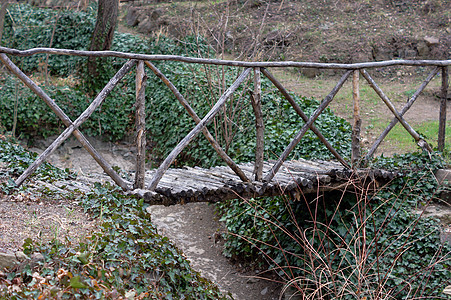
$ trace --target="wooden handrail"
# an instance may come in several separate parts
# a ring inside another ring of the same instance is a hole
[[[392,66],[435,66],[444,67],[451,66],[451,60],[395,60],[374,62],[354,63],[349,64],[339,63],[293,62],[295,61],[271,62],[252,62],[214,59],[188,57],[175,55],[161,55],[139,54],[115,51],[90,51],[48,48],[36,48],[25,50],[20,50],[4,47],[0,47],[0,53],[3,53],[21,57],[30,56],[37,54],[48,54],[95,57],[114,57],[128,59],[132,59],[154,61],[176,61],[188,63],[204,64],[230,66],[252,68],[258,67],[262,68],[277,67],[315,68],[324,69],[340,69],[351,70],[367,68],[376,68]]]

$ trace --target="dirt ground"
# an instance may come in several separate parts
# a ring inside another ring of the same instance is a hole
[[[219,237],[224,230],[223,226],[219,223],[214,211],[214,207],[205,203],[197,203],[186,205],[179,205],[168,207],[158,206],[150,207],[149,211],[152,216],[152,221],[156,224],[160,234],[166,236],[180,248],[191,262],[192,266],[205,277],[217,283],[221,290],[226,293],[230,292],[234,298],[239,300],[256,299],[268,300],[279,299],[281,286],[268,280],[260,279],[258,271],[248,271],[238,264],[234,264],[222,255],[223,242]],[[76,201],[44,198],[38,193],[31,191],[31,194],[21,194],[15,197],[3,196],[0,201],[0,252],[14,252],[22,249],[23,242],[27,237],[42,242],[57,238],[64,241],[68,236],[74,242],[89,234],[92,230],[96,230],[97,222],[81,210]],[[77,141],[72,138],[51,156],[49,161],[56,166],[63,168],[70,167],[80,175],[91,173],[101,172],[100,168],[84,149],[79,145]],[[90,137],[90,142],[96,147],[105,158],[115,162],[124,170],[133,170],[133,160],[130,154],[133,148],[124,144],[105,143]],[[40,147],[47,147],[52,140],[52,139],[35,143]],[[38,148],[32,148],[39,153],[43,151]],[[36,182],[36,186],[42,186],[43,182]]]

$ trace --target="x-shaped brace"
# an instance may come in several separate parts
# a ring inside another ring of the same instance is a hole
[[[130,185],[121,178],[103,158],[94,148],[79,130],[78,127],[82,125],[92,114],[119,82],[130,70],[136,64],[136,60],[131,60],[124,64],[122,68],[116,73],[83,113],[73,122],[49,96],[14,64],[6,55],[2,53],[0,59],[7,68],[13,73],[27,86],[43,100],[61,120],[67,127],[60,135],[27,169],[15,182],[18,186],[44,162],[72,133],[83,146],[104,170],[123,190],[127,190],[131,189]]]

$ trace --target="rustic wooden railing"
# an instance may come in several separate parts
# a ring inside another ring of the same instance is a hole
[[[62,121],[67,128],[60,135],[15,182],[18,186],[43,163],[46,158],[72,134],[79,140],[82,145],[117,185],[124,190],[143,189],[154,191],[162,177],[180,153],[201,131],[218,154],[243,182],[270,182],[289,155],[305,134],[310,129],[344,167],[351,169],[357,167],[360,161],[369,160],[392,128],[399,122],[414,139],[421,148],[427,151],[432,151],[431,147],[408,123],[403,117],[430,81],[440,72],[442,76],[438,141],[438,149],[443,150],[445,145],[446,113],[448,86],[448,68],[451,64],[451,60],[397,60],[348,64],[300,62],[249,62],[198,58],[168,55],[153,55],[106,51],[82,51],[62,49],[41,48],[22,50],[0,47],[0,59],[7,68],[44,101]],[[29,56],[42,53],[57,55],[70,55],[96,57],[115,57],[129,59],[95,98],[88,107],[76,120],[72,121],[50,97],[9,59],[7,54],[15,56]],[[81,124],[87,120],[124,76],[136,65],[136,116],[137,144],[135,180],[133,184],[122,179],[94,148],[78,128]],[[145,98],[145,87],[147,78],[145,65],[163,81],[197,124],[179,143],[165,159],[155,173],[149,184],[145,186]],[[208,130],[207,126],[214,118],[232,95],[252,72],[254,80],[254,89],[251,102],[256,120],[256,154],[253,178],[248,178],[240,168],[226,153]],[[188,63],[238,67],[244,69],[241,74],[223,94],[207,114],[201,119],[178,90],[151,61],[176,61]],[[261,73],[268,78],[286,99],[304,122],[303,126],[268,172],[263,175],[264,152],[264,127],[261,106]],[[310,117],[306,115],[284,87],[267,69],[275,67],[282,67],[332,69],[343,70],[343,74],[333,89],[324,99]],[[349,163],[337,152],[314,125],[315,120],[333,100],[335,96],[352,74],[354,106],[354,119],[352,135],[352,157]],[[413,66],[420,67],[428,66],[435,67],[399,112],[366,70],[391,66]],[[364,158],[361,158],[360,141],[360,128],[361,124],[360,111],[359,78],[361,74],[394,115],[392,121],[374,143]]]

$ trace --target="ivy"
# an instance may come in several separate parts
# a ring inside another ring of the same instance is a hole
[[[225,299],[230,296],[222,295],[217,287],[193,270],[184,256],[166,237],[160,236],[152,222],[143,200],[124,195],[121,190],[108,184],[104,185],[96,184],[92,190],[77,199],[85,210],[100,221],[98,230],[78,244],[69,238],[63,242],[56,240],[46,243],[40,244],[29,239],[25,240],[23,247],[25,254],[41,253],[44,259],[8,271],[0,284],[0,299],[116,299],[133,295],[137,298],[163,299]],[[7,177],[12,178],[22,171],[16,168],[26,168],[35,156],[14,143],[3,138],[0,141],[0,161],[8,163],[7,174],[0,174],[0,178]],[[44,163],[33,176],[42,180],[51,181],[71,174]],[[8,188],[7,183],[1,183],[3,193]],[[12,185],[9,192],[18,192]]]
[[[412,212],[416,208],[421,208],[431,203],[441,191],[433,174],[436,169],[443,167],[441,155],[424,153],[411,153],[403,155],[396,155],[392,158],[379,158],[373,162],[373,166],[397,171],[403,174],[375,192],[364,190],[358,193],[327,193],[308,196],[298,202],[282,197],[230,201],[217,206],[229,232],[225,246],[225,254],[233,258],[253,263],[257,260],[261,266],[274,271],[290,286],[309,299],[321,298],[326,294],[345,299],[354,299],[364,297],[371,299],[387,298],[394,299],[408,299],[419,297],[438,299],[445,297],[442,290],[451,283],[451,245],[440,243],[440,222],[432,217],[423,218]]]

